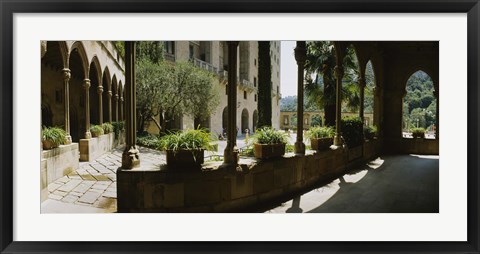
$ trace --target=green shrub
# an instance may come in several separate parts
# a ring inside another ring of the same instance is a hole
[[[363,131],[363,124],[360,118],[361,117],[346,117],[341,120],[341,130],[342,136],[345,142],[348,147],[355,147],[363,144],[364,140]]]
[[[215,140],[212,135],[204,129],[189,129],[182,131],[174,132],[164,136],[159,140],[157,148],[161,150],[171,150],[175,151],[180,150],[193,150],[202,149],[212,151],[214,152],[216,145],[210,143]]]
[[[104,131],[101,125],[91,125],[90,130],[90,131],[92,135],[92,136],[97,137],[104,134]]]
[[[64,144],[66,136],[66,132],[62,129],[58,127],[43,127],[42,132],[42,141],[49,141],[55,144],[55,146],[57,146],[63,144]]]
[[[115,138],[118,138],[119,136],[120,131],[124,130],[124,124],[126,124],[122,121],[118,122],[114,122],[112,123],[113,127],[113,131],[114,131]]]
[[[371,139],[376,136],[378,131],[377,127],[373,125],[374,126],[365,126],[363,130],[364,130],[364,134],[365,138],[370,140]]]
[[[112,124],[110,123],[103,123],[102,126],[104,133],[107,134],[112,133],[114,128]]]
[[[149,134],[148,135],[142,136],[137,137],[137,141],[136,141],[138,145],[151,148],[153,149],[157,149],[160,143],[160,139],[158,136]]]
[[[284,144],[288,143],[288,137],[286,133],[279,131],[276,130],[271,127],[264,127],[256,130],[254,136],[253,134],[252,138],[254,141],[254,143],[263,144],[275,144],[284,143]]]
[[[425,129],[423,128],[413,128],[412,130],[411,128],[412,136],[415,138],[423,138],[425,133]]]
[[[335,131],[333,127],[329,127],[325,126],[326,127],[314,127],[310,128],[308,132],[306,134],[306,138],[333,138],[335,134]]]
[[[290,144],[287,144],[285,148],[285,152],[290,153],[296,152],[295,151],[295,146]]]

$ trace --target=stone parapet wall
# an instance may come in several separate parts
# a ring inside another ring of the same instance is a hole
[[[110,134],[105,134],[98,137],[94,137],[90,139],[80,139],[80,161],[93,161],[105,153],[110,151],[114,148],[114,144],[115,140],[114,137],[114,133],[108,133]]]
[[[41,199],[42,201],[46,199],[48,194],[47,188],[48,184],[52,183],[56,180],[70,173],[79,167],[79,157],[78,159],[79,148],[78,143],[73,143],[68,145],[62,145],[57,148],[42,151],[41,169]]]
[[[394,139],[389,140],[388,150],[389,153],[402,154],[414,154],[435,155],[439,155],[439,139],[411,138],[400,138]]]
[[[292,154],[288,154],[281,158],[263,161],[252,159],[242,159],[237,169],[222,167],[220,162],[204,164],[203,170],[191,171],[179,171],[163,169],[142,170],[142,169],[126,170],[118,169],[117,174],[117,180],[118,212],[227,212],[248,210],[266,203],[288,197],[295,193],[305,190],[319,183],[344,174],[350,167],[364,161],[364,157],[360,156],[355,160],[349,161],[349,157],[357,157],[348,154],[352,152],[344,148],[338,148],[320,152],[308,151],[305,156],[296,156]],[[373,141],[368,145],[369,157],[373,156],[373,151],[379,152],[378,141]],[[362,151],[362,147],[358,147],[354,152]]]

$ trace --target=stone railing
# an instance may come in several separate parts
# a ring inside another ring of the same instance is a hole
[[[218,72],[218,68],[213,66],[212,64],[206,62],[196,58],[193,58],[193,61],[194,65],[198,67],[206,70],[212,73],[217,74]]]
[[[239,83],[240,88],[244,89],[245,90],[250,92],[257,91],[257,88],[254,86],[252,82],[248,81],[249,80],[242,79]]]

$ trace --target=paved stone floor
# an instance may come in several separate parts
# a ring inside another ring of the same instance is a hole
[[[355,172],[343,176],[328,184],[296,197],[266,212],[269,213],[387,213],[439,213],[439,156],[403,155],[396,156],[383,156],[369,163]]]
[[[438,212],[439,206],[439,156],[398,155],[382,157],[370,162],[356,171],[339,178],[328,184],[306,193],[265,212],[268,213],[285,213],[296,212],[329,213],[392,212]],[[48,186],[49,195],[47,200],[41,204],[41,213],[109,213],[117,211],[116,198],[116,170],[120,167],[123,148],[119,148],[110,153],[105,154],[94,162],[81,162],[79,168],[67,176],[59,179]],[[151,149],[140,147],[142,167],[158,167],[165,162],[165,156],[159,152]],[[219,152],[222,145],[219,141]]]

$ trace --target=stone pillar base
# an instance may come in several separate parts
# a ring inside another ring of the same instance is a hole
[[[337,146],[341,146],[342,144],[342,140],[340,135],[336,134],[334,138],[334,145]]]
[[[227,147],[224,151],[224,163],[230,165],[230,164],[235,165],[237,165],[239,160],[239,154],[238,149],[236,146],[232,149],[230,149]]]
[[[66,146],[67,144],[71,144],[72,142],[72,137],[69,135],[68,134],[65,138],[65,142]]]
[[[125,149],[122,155],[122,168],[125,169],[132,169],[140,166],[139,152],[136,146],[134,144],[133,146],[127,147]]]
[[[297,154],[304,155],[305,153],[306,147],[305,149],[305,144],[302,142],[298,142],[298,140],[295,144],[295,154]]]
[[[85,139],[91,139],[92,137],[91,133],[92,132],[88,131],[86,132],[85,133]]]

